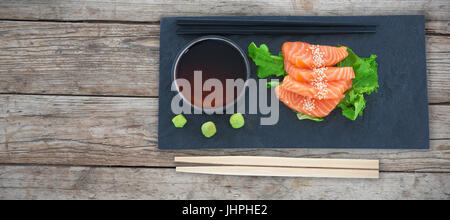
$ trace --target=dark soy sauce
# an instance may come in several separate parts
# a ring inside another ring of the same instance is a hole
[[[215,99],[209,107],[205,102],[204,108],[210,108],[221,107],[234,102],[238,96],[238,91],[240,91],[244,88],[235,88],[233,100],[227,100],[226,93],[234,91],[226,91],[226,79],[241,79],[245,81],[247,78],[247,73],[246,64],[239,50],[225,41],[219,40],[208,39],[196,43],[187,50],[181,57],[176,69],[176,79],[185,79],[189,81],[191,86],[191,91],[185,91],[181,90],[182,95],[191,92],[191,100],[188,100],[190,103],[200,108],[205,98],[217,88],[212,87],[212,91],[203,91],[201,97],[194,97],[194,87],[203,86],[204,82],[209,79],[217,79],[221,81],[223,88],[223,97],[219,99]],[[202,71],[202,85],[194,85],[194,71]]]

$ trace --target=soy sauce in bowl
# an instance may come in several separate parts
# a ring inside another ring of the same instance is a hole
[[[235,80],[240,79],[246,81],[250,73],[250,69],[247,57],[239,47],[230,40],[222,37],[210,36],[200,38],[190,43],[179,55],[174,66],[174,79],[186,79],[191,86],[190,91],[180,87],[177,85],[178,92],[180,92],[183,98],[196,108],[210,109],[224,108],[229,105],[234,103],[245,90],[245,86],[241,88],[235,86],[233,91],[228,91],[226,83],[227,79]],[[211,103],[207,102],[204,103],[206,97],[215,91],[215,89],[220,89],[220,87],[213,87],[211,91],[204,91],[196,94],[195,90],[201,88],[208,79],[216,79],[221,82],[222,88],[222,97],[214,99]],[[201,71],[201,85],[194,83],[194,72]],[[234,92],[234,96],[230,95],[227,100],[227,93],[232,94],[230,92]]]

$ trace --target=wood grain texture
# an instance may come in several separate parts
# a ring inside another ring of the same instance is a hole
[[[69,23],[14,22],[0,21],[0,93],[64,94],[105,95],[111,95],[124,96],[128,95],[151,96],[157,96],[158,90],[159,50],[159,25],[92,24],[78,23],[73,24]]]
[[[207,199],[254,199],[258,200],[269,199],[441,199],[446,200],[450,199],[450,173],[382,173],[379,180],[296,178],[266,177],[238,177],[175,173],[174,169],[117,168],[62,167],[41,166],[0,166],[0,199]]]
[[[0,19],[15,19],[38,20],[48,19],[57,20],[91,20],[136,21],[157,21],[164,16],[197,16],[220,15],[314,15],[340,16],[345,15],[380,15],[403,14],[425,14],[429,20],[450,20],[450,7],[447,0],[379,0],[375,1],[357,0],[346,1],[334,0],[318,0],[314,1],[308,0],[253,0],[249,1],[235,0],[188,0],[135,0],[131,1],[125,0],[104,0],[100,1],[84,0],[61,0],[57,1],[39,0],[1,0],[0,5]]]
[[[176,166],[182,166],[183,164],[208,165],[219,165],[242,166],[256,166],[279,167],[293,167],[316,168],[352,169],[362,169],[379,170],[379,160],[368,160],[346,159],[328,159],[306,158],[277,157],[266,157],[244,156],[202,156],[200,157],[175,157],[174,161],[179,164]]]
[[[337,169],[315,168],[307,168],[285,167],[272,167],[250,166],[183,166],[181,167],[176,167],[176,172],[190,173],[203,174],[235,176],[259,176],[282,177],[304,177],[327,178],[342,178],[365,179],[379,179],[379,170],[346,169]]]
[[[380,159],[381,171],[450,171],[450,106],[440,105],[430,105],[430,115],[431,139],[432,150],[354,150],[338,149],[334,150],[326,149],[277,149],[257,150],[253,149],[235,150],[219,150],[165,151],[157,149],[157,98],[84,97],[9,95],[0,95],[0,103],[4,103],[0,117],[0,141],[0,163],[62,164],[83,165],[155,166],[174,167],[174,156],[206,156],[211,155],[272,156],[314,158]]]
[[[427,21],[426,24],[426,33],[429,35],[449,35],[450,33],[450,21]]]
[[[19,94],[96,95],[125,96],[137,96],[156,97],[158,93],[159,47],[159,25],[127,24],[31,22],[0,21],[0,66],[0,93]],[[443,103],[450,102],[450,62],[450,35],[438,35],[427,36],[427,52],[429,99],[430,103]],[[429,22],[428,31],[449,34],[448,22]]]

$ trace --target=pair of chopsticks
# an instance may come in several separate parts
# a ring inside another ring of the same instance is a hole
[[[368,33],[376,33],[376,25],[372,24],[341,23],[333,22],[304,21],[268,20],[259,20],[237,19],[218,18],[214,19],[210,18],[178,18],[175,23],[179,26],[179,28],[176,33],[180,35],[211,34],[230,34],[241,35],[264,34],[272,35],[283,34],[333,34]]]
[[[175,162],[179,163],[200,164],[206,164],[201,166],[176,166],[176,172],[207,174],[226,175],[251,176],[270,176],[293,177],[310,177],[333,178],[360,178],[379,179],[379,160],[373,160],[336,159],[289,158],[277,157],[238,156],[237,156],[208,156],[204,157],[175,157]]]

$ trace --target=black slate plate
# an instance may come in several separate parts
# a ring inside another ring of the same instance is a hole
[[[271,126],[260,126],[260,115],[245,115],[246,126],[236,131],[229,126],[229,115],[186,115],[188,122],[184,128],[178,129],[173,126],[171,120],[174,115],[171,111],[170,104],[175,93],[169,90],[172,82],[171,69],[176,55],[187,43],[201,35],[181,36],[174,34],[178,26],[174,23],[177,18],[162,18],[161,23],[160,50],[159,106],[158,145],[160,149],[195,149],[218,148],[360,148],[383,149],[429,149],[429,135],[425,43],[425,16],[359,16],[357,17],[238,17],[240,18],[262,20],[298,20],[332,22],[352,22],[378,24],[376,34],[314,35],[256,35],[252,36],[232,35],[225,36],[236,42],[247,52],[248,45],[253,41],[257,44],[267,44],[273,54],[278,54],[284,41],[303,41],[314,44],[333,45],[341,44],[349,47],[362,57],[368,57],[372,54],[378,55],[380,92],[367,96],[367,107],[363,115],[354,122],[342,116],[340,109],[335,110],[321,123],[305,120],[299,121],[291,110],[280,103],[280,118],[278,124]],[[209,139],[203,137],[200,128],[202,123],[210,120],[215,122],[218,131],[216,135]],[[256,78],[256,68],[252,62],[252,77]]]

